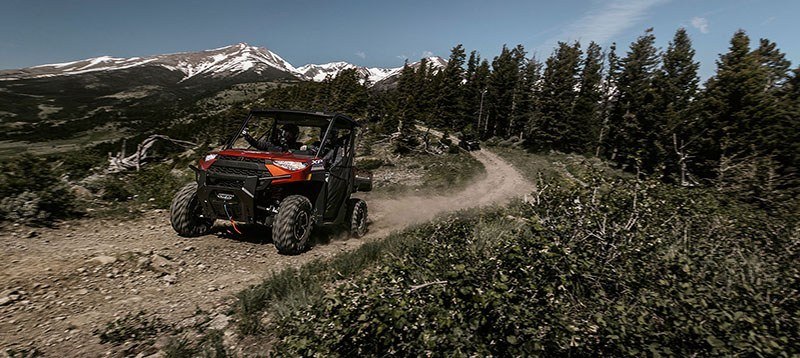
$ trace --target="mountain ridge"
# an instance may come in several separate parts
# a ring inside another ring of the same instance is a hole
[[[195,77],[229,78],[248,73],[259,75],[270,72],[274,77],[279,71],[301,80],[320,82],[329,76],[336,77],[342,70],[354,69],[368,84],[375,84],[398,75],[403,67],[369,67],[356,65],[345,61],[337,61],[321,64],[307,64],[297,68],[277,54],[264,47],[251,46],[244,42],[236,44],[207,50],[191,52],[181,52],[141,57],[120,58],[109,56],[102,56],[60,63],[45,64],[17,69],[0,70],[0,81],[9,81],[67,76],[98,72],[105,72],[142,67],[159,67],[183,74],[179,83]],[[441,69],[448,62],[437,55],[425,58],[434,68]],[[418,66],[420,61],[408,64],[413,67]]]

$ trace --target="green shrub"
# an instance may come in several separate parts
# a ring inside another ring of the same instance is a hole
[[[76,216],[79,212],[76,198],[63,179],[56,174],[52,167],[52,163],[47,159],[27,154],[23,154],[16,160],[0,164],[0,198],[0,219],[37,224],[49,224],[54,220]]]
[[[391,235],[383,240],[365,243],[352,252],[344,252],[327,261],[316,260],[304,265],[300,269],[288,268],[274,274],[258,285],[253,286],[237,294],[236,314],[239,331],[243,334],[257,334],[263,330],[261,319],[263,312],[267,311],[283,316],[292,315],[295,311],[321,299],[324,295],[324,285],[343,279],[348,279],[357,275],[380,259],[385,255],[400,254],[420,241],[415,238],[435,232],[435,228],[429,224],[413,229],[408,230],[402,234]]]
[[[450,145],[448,148],[447,153],[450,154],[457,154],[460,152],[460,148],[459,147],[454,145]]]
[[[278,355],[371,356],[392,354],[401,356],[440,355],[517,356],[537,355],[560,356],[636,356],[649,355],[700,356],[763,355],[790,356],[800,354],[800,260],[800,240],[797,220],[778,218],[712,190],[675,188],[652,181],[640,181],[595,175],[587,168],[583,186],[554,181],[538,185],[546,190],[535,194],[529,203],[517,202],[505,210],[490,211],[476,218],[450,219],[447,228],[418,237],[422,243],[385,256],[364,276],[342,285],[308,306],[299,309],[275,322],[272,331],[279,336]]]
[[[230,356],[223,344],[223,332],[216,330],[212,330],[205,333],[202,337],[199,342],[192,343],[187,339],[183,337],[171,337],[168,341],[163,350],[163,354],[165,358],[193,358],[197,357],[216,358],[222,358]]]
[[[102,199],[110,201],[115,201],[119,202],[126,201],[132,198],[132,194],[124,178],[112,175],[102,180],[100,184],[102,191]]]
[[[56,163],[58,172],[65,174],[72,180],[77,180],[90,175],[93,169],[107,164],[107,158],[96,149],[82,149],[74,152],[61,153],[49,155],[48,159]]]
[[[462,188],[474,180],[481,174],[485,173],[485,169],[482,164],[469,154],[456,151],[456,153],[446,154],[434,161],[425,162],[423,181],[422,190],[432,190],[438,192],[442,190],[457,188]]]
[[[174,171],[168,164],[152,164],[144,167],[141,171],[124,174],[111,175],[101,182],[102,194],[102,199],[113,201],[125,201],[133,199],[141,203],[146,203],[157,208],[168,208],[175,193],[192,178],[184,173]]]

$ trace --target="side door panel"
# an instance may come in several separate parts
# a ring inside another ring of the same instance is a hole
[[[340,210],[352,191],[353,179],[353,162],[354,138],[352,131],[348,131],[346,141],[338,147],[335,156],[331,159],[330,166],[325,193],[326,197],[324,214],[325,220],[335,220],[340,213]]]

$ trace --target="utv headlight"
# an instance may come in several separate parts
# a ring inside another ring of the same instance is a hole
[[[214,160],[217,158],[217,154],[208,154],[204,157],[204,161],[206,162]]]
[[[296,171],[304,169],[307,167],[307,164],[303,162],[293,161],[282,161],[278,160],[280,161],[275,161],[272,163],[276,166],[286,170],[292,171]]]

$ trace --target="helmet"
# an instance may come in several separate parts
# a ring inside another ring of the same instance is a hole
[[[286,132],[293,133],[296,137],[299,133],[299,128],[297,125],[289,123],[290,124],[285,124],[282,126],[282,130]]]

